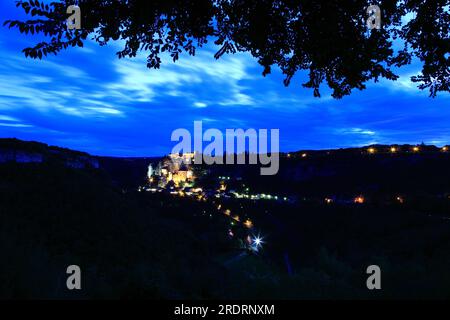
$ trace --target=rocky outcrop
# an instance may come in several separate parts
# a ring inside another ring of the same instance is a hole
[[[98,159],[86,153],[71,150],[47,145],[42,143],[21,141],[17,139],[0,139],[0,163],[6,163],[10,162],[19,163],[60,163],[67,167],[78,169],[94,168],[98,168],[100,167]]]
[[[25,163],[42,163],[44,158],[42,154],[36,153],[32,153],[24,151],[8,150],[1,150],[0,148],[0,163],[10,162]]]

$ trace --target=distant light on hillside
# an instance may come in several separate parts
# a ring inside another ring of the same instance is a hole
[[[248,219],[244,222],[244,226],[245,226],[250,229],[251,228],[253,227],[253,222],[249,219]]]
[[[365,198],[363,196],[359,196],[354,199],[354,203],[361,204],[363,204],[365,202]]]

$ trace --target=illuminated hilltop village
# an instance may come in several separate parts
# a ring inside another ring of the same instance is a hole
[[[170,154],[158,163],[154,169],[151,163],[148,167],[147,176],[151,184],[156,184],[159,188],[164,188],[173,183],[175,187],[192,187],[195,179],[191,164],[194,162],[195,153],[186,153],[182,154]]]
[[[417,145],[371,145],[366,147],[329,150],[305,150],[280,154],[281,169],[277,176],[268,181],[253,175],[251,169],[246,167],[240,170],[237,166],[222,167],[214,166],[206,168],[199,163],[194,164],[194,153],[170,154],[158,163],[148,167],[148,182],[146,186],[140,187],[138,191],[163,192],[181,196],[192,196],[213,201],[231,201],[235,199],[247,199],[251,201],[265,201],[295,203],[303,202],[320,203],[330,205],[366,205],[375,202],[397,204],[413,203],[413,199],[418,199],[417,190],[421,190],[428,185],[430,198],[450,199],[450,192],[445,187],[449,177],[443,173],[447,171],[450,154],[450,146],[446,145],[439,147],[422,143]],[[278,189],[280,193],[273,193]]]

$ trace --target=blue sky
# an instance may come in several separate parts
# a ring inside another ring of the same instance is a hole
[[[26,140],[34,140],[100,155],[129,156],[150,156],[167,154],[176,143],[170,141],[171,132],[179,127],[193,130],[193,121],[202,119],[204,128],[217,128],[223,130],[227,128],[280,129],[280,149],[284,151],[361,146],[374,143],[425,143],[441,145],[450,144],[450,94],[440,94],[436,99],[428,98],[428,91],[420,91],[409,80],[409,76],[417,73],[420,68],[418,62],[399,71],[401,78],[395,82],[368,83],[368,89],[339,100],[332,99],[324,86],[322,98],[314,98],[312,91],[301,87],[305,79],[305,73],[299,73],[287,88],[282,84],[283,76],[276,68],[267,78],[261,75],[262,69],[250,55],[243,53],[225,56],[217,61],[212,57],[218,49],[210,45],[198,50],[195,57],[184,55],[174,64],[164,55],[161,70],[146,69],[145,53],[134,59],[118,60],[115,54],[121,46],[120,41],[102,48],[93,42],[87,42],[84,48],[71,49],[41,61],[26,59],[20,50],[37,42],[37,37],[20,35],[17,31],[0,28],[0,137],[15,137]],[[0,21],[22,16],[12,0],[0,2]]]

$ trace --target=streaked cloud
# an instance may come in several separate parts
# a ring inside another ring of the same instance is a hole
[[[0,137],[15,137],[46,142],[98,154],[136,156],[160,155],[169,152],[173,146],[170,137],[172,130],[179,128],[191,129],[194,120],[203,120],[205,128],[255,128],[280,129],[281,151],[305,148],[315,149],[357,146],[374,143],[434,143],[449,144],[450,94],[441,94],[437,99],[429,99],[427,91],[419,91],[409,78],[421,69],[418,62],[400,70],[400,79],[394,82],[382,80],[378,83],[369,83],[366,90],[338,100],[333,99],[325,84],[321,88],[322,98],[314,98],[311,90],[302,87],[308,72],[300,72],[293,78],[289,87],[283,85],[284,76],[276,66],[266,78],[261,75],[262,67],[247,53],[225,55],[218,60],[213,58],[217,48],[210,44],[197,50],[195,58],[183,53],[175,64],[168,55],[163,55],[161,69],[147,69],[145,51],[133,59],[117,59],[116,53],[123,44],[122,40],[103,48],[88,40],[83,48],[65,51],[41,61],[24,58],[20,51],[35,41],[3,27],[0,31],[0,60]],[[14,3],[1,2],[0,14],[14,14]]]

